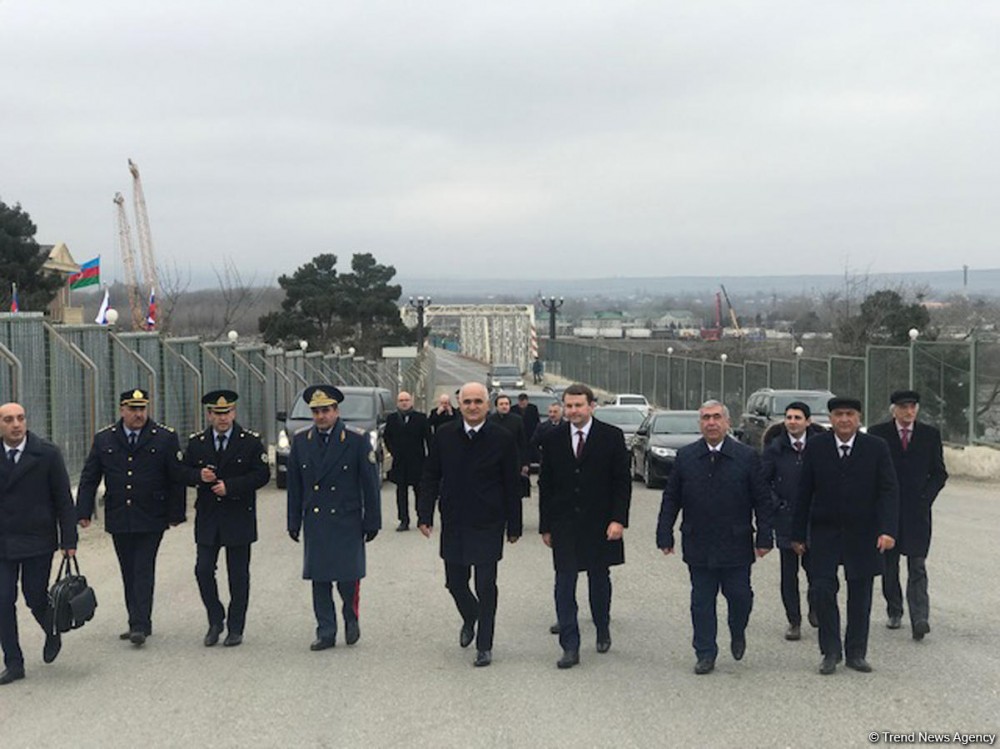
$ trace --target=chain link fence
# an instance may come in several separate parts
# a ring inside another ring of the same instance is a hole
[[[660,408],[695,409],[708,398],[723,401],[734,415],[743,412],[747,398],[761,388],[827,390],[839,395],[857,397],[865,404],[865,423],[872,424],[888,419],[890,394],[897,389],[915,389],[921,393],[921,418],[940,427],[944,440],[957,444],[987,444],[1000,446],[1000,343],[973,340],[953,341],[916,341],[908,346],[868,346],[865,357],[833,356],[827,359],[801,357],[734,363],[721,358],[712,360],[636,350],[636,344],[548,339],[542,341],[546,370],[609,392],[639,392]]]

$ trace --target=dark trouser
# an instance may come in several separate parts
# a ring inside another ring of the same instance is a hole
[[[317,622],[316,636],[320,639],[329,640],[334,640],[337,632],[337,621],[332,591],[332,581],[314,581],[312,586],[313,609]],[[342,612],[345,622],[358,620],[359,616],[360,590],[360,580],[337,581],[336,586],[342,601]]]
[[[397,482],[396,487],[397,515],[399,521],[408,525],[410,524],[409,502],[408,495],[410,486],[414,486],[414,492],[416,492],[416,486],[407,483],[401,479]]]
[[[836,577],[813,577],[812,584],[815,610],[819,621],[819,638],[820,650],[824,656],[855,658],[866,658],[867,651],[873,584],[872,576],[847,580],[847,625],[842,647],[840,621],[840,612],[837,600],[840,580]]]
[[[209,624],[221,627],[228,620],[228,631],[233,634],[243,634],[248,604],[250,576],[249,571],[251,548],[250,544],[226,546],[226,562],[230,599],[228,617],[220,600],[216,578],[217,560],[221,546],[217,544],[197,544],[195,574],[202,600],[207,610]]]
[[[580,634],[578,622],[576,592],[578,571],[555,571],[555,604],[560,629],[559,640],[562,649],[573,651],[580,649]],[[609,567],[588,570],[588,591],[591,614],[597,630],[597,640],[610,640],[609,627],[612,588]]]
[[[810,576],[809,553],[804,554],[801,558],[791,549],[780,549],[780,583],[781,597],[789,624],[799,626],[802,620],[800,604],[799,577],[798,573],[800,564],[806,574],[807,584],[806,600],[810,611],[814,609],[811,590],[809,583]]]
[[[743,566],[715,568],[688,566],[692,585],[691,598],[691,613],[693,628],[693,645],[698,659],[714,660],[718,654],[716,605],[717,595],[720,590],[728,603],[728,623],[732,639],[743,638],[753,604],[753,594],[750,582],[750,565]]]
[[[476,646],[479,651],[492,650],[498,594],[497,581],[497,561],[475,565],[475,595],[470,591],[469,582],[473,567],[445,561],[446,586],[454,600],[461,617],[466,624],[478,624],[476,635]]]
[[[21,578],[21,587],[25,601],[40,626],[45,630],[48,605],[47,593],[52,559],[52,553],[15,560],[0,559],[0,645],[3,651],[5,667],[23,668],[24,660],[19,643],[16,611],[17,589],[18,578]]]
[[[156,558],[163,531],[144,533],[118,533],[112,535],[115,549],[121,570],[130,631],[139,631],[149,635],[151,631],[151,615],[153,603]]]
[[[906,556],[908,573],[906,591],[906,601],[912,623],[929,621],[929,611],[928,582],[926,568],[926,557]],[[883,594],[887,604],[887,612],[889,616],[903,616],[903,602],[899,571],[900,561],[900,552],[894,549],[885,553],[885,568],[882,584]]]

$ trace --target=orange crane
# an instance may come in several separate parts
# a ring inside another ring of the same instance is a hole
[[[733,306],[724,285],[720,284],[721,291],[725,298],[728,308],[729,313],[734,330],[737,337],[742,337],[744,333],[740,326]]]
[[[154,291],[159,285],[148,214],[144,192],[137,164],[129,159],[128,164],[133,180],[133,198],[137,233],[143,270],[143,280],[145,288],[150,292]]]
[[[134,329],[142,329],[145,318],[145,312],[139,292],[132,241],[132,234],[124,204],[124,199],[121,193],[116,193],[113,200],[117,208],[117,220],[119,248],[123,263],[131,317]]]

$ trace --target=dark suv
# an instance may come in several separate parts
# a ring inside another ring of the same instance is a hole
[[[344,395],[344,400],[339,406],[339,418],[347,425],[364,430],[376,455],[380,476],[383,476],[384,456],[383,435],[386,417],[395,408],[392,393],[385,388],[344,386],[340,388]],[[312,426],[312,413],[299,391],[296,395],[291,413],[279,412],[276,419],[284,424],[278,435],[276,454],[276,485],[280,490],[287,487],[287,464],[292,438],[297,432]]]
[[[776,425],[783,422],[785,409],[789,403],[800,401],[809,406],[813,422],[824,428],[829,428],[828,400],[833,397],[833,393],[826,390],[779,390],[766,388],[755,391],[748,399],[746,409],[735,426],[734,431],[741,441],[759,451],[763,449],[766,434]]]

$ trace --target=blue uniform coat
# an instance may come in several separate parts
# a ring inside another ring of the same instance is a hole
[[[381,529],[380,489],[376,457],[367,436],[353,430],[338,419],[325,446],[315,426],[294,435],[288,462],[288,531],[296,533],[302,530],[304,549],[303,579],[319,581],[351,581],[363,578],[366,573],[364,533]]]

